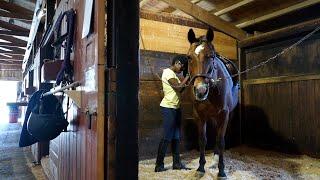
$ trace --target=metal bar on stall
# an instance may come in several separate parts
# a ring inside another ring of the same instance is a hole
[[[81,85],[82,84],[78,81],[77,81],[73,83],[69,85],[68,85],[56,90],[47,92],[42,95],[45,96],[46,96],[57,93],[57,92],[61,92],[67,89],[77,87]]]

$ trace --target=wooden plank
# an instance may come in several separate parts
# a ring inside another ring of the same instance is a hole
[[[3,0],[0,0],[0,9],[2,9],[8,11],[12,13],[18,14],[22,14],[26,16],[31,16],[33,13],[34,12],[30,10],[13,3],[8,2]]]
[[[15,61],[1,60],[0,58],[0,64],[7,64],[9,65],[13,64],[17,64],[21,65],[22,63],[22,61]]]
[[[0,58],[3,59],[14,59],[18,60],[23,59],[23,55],[8,55],[0,54]]]
[[[13,48],[9,48],[7,49],[12,51],[5,51],[0,49],[0,53],[4,53],[4,54],[8,53],[13,54],[24,54],[25,50],[23,49],[17,48],[11,49]]]
[[[29,34],[29,32],[25,31],[17,31],[13,30],[15,31],[10,31],[0,30],[0,35],[4,35],[15,36],[28,36]]]
[[[26,66],[28,63],[29,58],[34,42],[35,37],[36,37],[41,18],[36,17],[40,14],[35,13],[39,10],[46,4],[41,2],[43,1],[41,0],[37,0],[35,7],[35,11],[33,15],[33,19],[31,27],[27,44],[27,50],[25,52],[24,58],[24,62],[22,66],[23,71],[25,71]]]
[[[298,75],[296,76],[283,76],[268,78],[251,79],[245,80],[242,82],[245,84],[260,84],[273,83],[286,82],[303,81],[312,80],[316,80],[320,79],[320,75]]]
[[[29,29],[13,24],[10,23],[2,20],[0,20],[0,27],[8,30],[14,31],[29,32]]]
[[[155,21],[144,19],[140,19],[140,31],[141,29],[140,42],[141,46],[139,47],[143,50],[148,50],[162,52],[177,53],[182,54],[186,54],[189,48],[190,44],[187,39],[187,34],[190,27],[167,23],[163,22]],[[213,43],[217,52],[226,57],[233,60],[237,59],[237,47],[236,40],[231,37],[224,34],[220,32],[215,31],[215,37]],[[197,36],[205,35],[207,31],[206,29],[193,28]]]
[[[2,39],[10,42],[13,43],[25,44],[26,42],[26,41],[13,37],[2,35],[0,35],[0,39]]]
[[[238,40],[242,40],[248,35],[244,31],[236,27],[232,24],[225,21],[214,15],[213,15],[187,0],[161,0],[167,3],[171,6],[178,9],[207,24],[237,39]]]
[[[0,61],[15,62],[20,62],[24,61],[20,59],[20,60],[15,59],[11,59],[7,58],[9,59],[4,59],[0,58]]]
[[[8,56],[13,55],[23,55],[24,53],[24,51],[20,52],[12,51],[5,51],[0,49],[0,53],[4,55],[10,55]]]
[[[214,13],[214,15],[219,16],[220,16],[227,13],[232,11],[243,6],[255,1],[256,0],[245,0],[241,1],[237,3],[225,8],[218,11]]]
[[[15,52],[17,52],[21,53],[25,52],[25,50],[21,48],[15,47],[6,47],[8,48],[4,48]]]
[[[285,14],[305,8],[319,3],[320,1],[320,0],[307,0],[303,2],[302,2],[286,8],[279,10],[269,14],[267,14],[263,16],[256,18],[250,18],[251,20],[237,24],[236,27],[241,28],[242,28],[256,24],[273,18],[278,17]]]
[[[96,162],[94,167],[96,170],[96,178],[99,180],[107,179],[107,172],[104,171],[107,169],[107,155],[105,154],[107,151],[107,138],[105,138],[107,130],[107,124],[105,112],[105,107],[106,103],[105,98],[106,94],[106,90],[105,81],[106,83],[105,74],[106,70],[105,49],[106,48],[105,43],[105,27],[106,29],[105,20],[106,11],[105,6],[105,1],[97,1],[93,4],[95,4],[96,16],[95,14],[96,20],[97,37],[96,42],[96,53],[97,51],[96,61],[98,65],[97,72],[98,80],[99,82],[97,86],[98,90],[97,95],[96,93],[97,99],[97,125],[96,129],[97,129],[96,135],[97,153],[93,152],[96,156]]]
[[[18,42],[12,43],[8,42],[10,43],[4,42],[0,42],[0,47],[6,48],[9,47],[27,47],[25,46],[28,44],[24,43],[19,42],[21,43]]]
[[[283,28],[269,32],[262,34],[261,34],[257,36],[249,37],[239,42],[239,47],[243,48],[244,47],[252,46],[269,41],[282,38],[301,33],[314,30],[314,29],[320,25],[320,18],[312,20],[311,20],[301,23]]]
[[[182,25],[185,26],[194,27],[202,29],[208,29],[209,26],[205,24],[195,20],[178,16],[172,14],[162,13],[156,13],[145,11],[140,11],[140,18],[144,19],[157,21],[164,22],[172,24]]]
[[[0,10],[0,17],[5,17],[13,19],[21,20],[25,20],[30,21],[32,20],[32,16],[26,16],[23,14],[16,14]]]

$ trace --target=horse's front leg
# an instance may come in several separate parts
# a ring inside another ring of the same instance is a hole
[[[219,171],[218,174],[218,178],[222,178],[226,177],[226,175],[224,169],[225,165],[224,164],[224,159],[225,141],[225,134],[229,118],[229,112],[227,111],[223,111],[218,115],[220,116],[219,121],[220,121],[218,126],[217,133],[217,137],[216,141],[219,151],[219,158],[218,167]]]
[[[206,122],[204,121],[199,120],[198,123],[199,142],[200,155],[199,166],[197,170],[197,171],[204,172],[206,172],[205,171],[204,167],[206,162],[205,157],[205,149],[207,141],[206,134]]]

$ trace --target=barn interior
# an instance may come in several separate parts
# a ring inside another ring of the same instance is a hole
[[[182,93],[182,160],[191,170],[172,170],[172,160],[170,148],[165,159],[166,172],[155,173],[154,168],[158,145],[162,136],[162,118],[159,104],[163,96],[161,77],[163,69],[169,67],[174,56],[187,54],[190,44],[187,37],[189,29],[193,29],[197,37],[206,34],[209,27],[214,30],[213,44],[217,53],[230,60],[236,65],[241,73],[238,77],[240,85],[239,102],[228,124],[225,156],[226,172],[229,179],[320,179],[320,150],[319,113],[320,97],[318,93],[320,86],[320,39],[320,0],[134,0],[128,1],[120,0],[0,0],[0,91],[2,107],[0,123],[0,152],[0,179],[182,179],[216,179],[218,169],[213,167],[213,149],[215,142],[215,130],[211,124],[207,125],[206,172],[202,173],[196,171],[199,159],[197,126],[193,115],[193,103],[189,93]],[[43,89],[54,93],[61,101],[65,116],[69,124],[67,130],[54,139],[35,143],[29,147],[18,148],[19,136],[25,122],[28,121],[27,108],[33,94]],[[57,76],[66,59],[68,53],[73,71],[71,81],[57,85]],[[62,19],[61,27],[56,26],[60,15],[71,9],[75,11],[73,24],[66,18]],[[66,51],[68,37],[71,32],[73,38],[70,52]]]

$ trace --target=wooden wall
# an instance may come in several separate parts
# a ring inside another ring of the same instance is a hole
[[[22,81],[22,72],[19,70],[0,70],[0,80],[11,81]]]
[[[81,91],[81,100],[82,98],[81,108],[78,108],[73,102],[68,108],[66,102],[67,98],[64,99],[64,108],[65,112],[69,107],[68,114],[68,122],[69,120],[68,132],[63,132],[55,139],[50,142],[49,163],[48,167],[50,173],[49,178],[58,180],[103,179],[104,177],[104,71],[105,67],[104,50],[104,13],[105,15],[104,5],[105,1],[101,0],[94,1],[93,10],[92,31],[88,37],[82,38],[82,30],[84,18],[84,10],[85,0],[80,0],[76,1],[62,0],[57,7],[54,18],[55,21],[60,13],[73,8],[76,12],[74,45],[72,58],[74,66],[74,81],[81,81],[81,86],[75,90]],[[91,122],[86,116],[87,110],[91,113],[97,112],[97,116],[92,116]],[[62,32],[66,31],[66,24],[63,22]]]
[[[288,152],[298,152],[305,153],[316,156],[320,156],[320,135],[319,131],[320,123],[320,113],[319,109],[320,101],[319,91],[320,85],[320,53],[319,49],[320,45],[320,34],[317,34],[302,43],[273,61],[262,67],[252,71],[247,74],[243,81],[242,96],[243,113],[242,126],[243,137],[244,143],[254,144],[264,147],[269,147]],[[259,47],[243,49],[242,51],[241,63],[243,68],[247,68],[266,60],[278,53],[283,49],[288,47],[300,39],[300,36],[295,38],[267,44]]]
[[[193,28],[197,36],[205,35],[207,31],[207,27],[198,22],[171,17],[141,13],[140,26],[141,31],[140,40],[140,53],[139,74],[140,78],[139,99],[139,158],[142,159],[150,157],[155,158],[158,144],[162,135],[162,118],[159,105],[163,97],[162,86],[160,79],[163,69],[169,67],[174,56],[181,54],[186,54],[190,45],[187,39],[188,29]],[[183,127],[182,134],[183,132],[183,147],[187,149],[193,148],[198,144],[194,144],[197,140],[197,134],[192,130],[196,125],[193,120],[192,113],[192,106],[191,102],[185,94],[182,99]],[[217,51],[224,56],[237,61],[237,54],[236,41],[232,38],[221,33],[215,31],[215,38],[213,43]],[[209,137],[209,141],[214,140]]]

